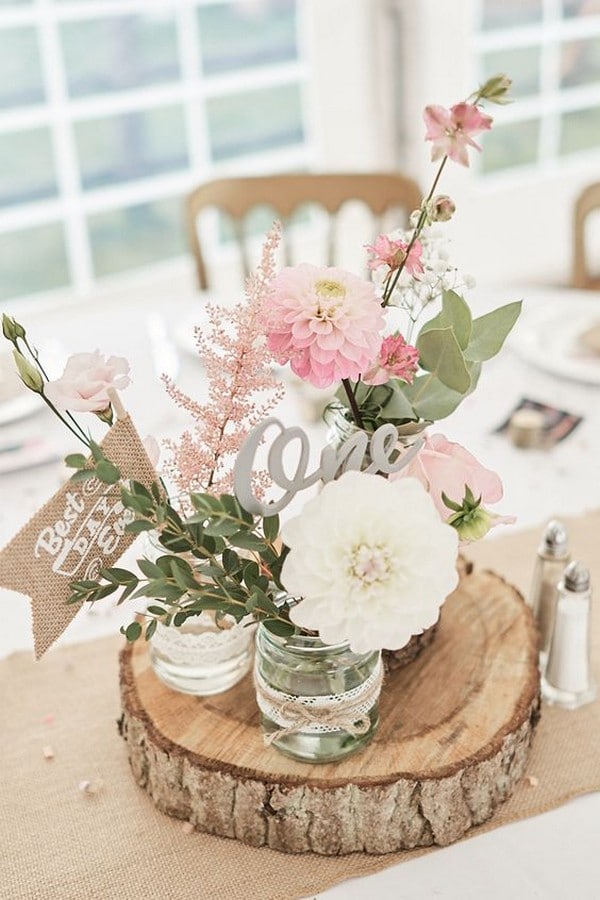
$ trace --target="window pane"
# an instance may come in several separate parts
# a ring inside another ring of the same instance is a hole
[[[562,47],[561,58],[561,86],[566,88],[600,81],[600,37],[596,36],[590,39],[565,42]]]
[[[12,205],[36,201],[56,195],[57,189],[54,168],[54,161],[49,130],[45,128],[0,134],[0,205]]]
[[[483,30],[491,30],[532,23],[541,21],[543,0],[481,0],[481,26]]]
[[[76,123],[75,131],[79,154],[82,182],[86,189],[138,179],[185,168],[188,164],[188,158],[183,114],[180,107],[172,106]]]
[[[578,17],[588,15],[600,14],[600,0],[563,0],[563,16],[566,18]]]
[[[539,119],[534,119],[525,121],[496,126],[489,134],[484,137],[484,152],[481,159],[482,171],[487,172],[497,171],[516,166],[531,164],[537,161],[538,151]]]
[[[150,84],[164,83],[178,79],[180,74],[174,18],[172,12],[162,12],[153,16],[132,15],[63,24],[61,28],[62,41],[70,95],[77,97],[92,94],[129,89]]]
[[[0,300],[64,286],[70,283],[62,224],[52,224],[0,235]]]
[[[181,198],[177,197],[134,206],[91,216],[88,220],[95,274],[101,276],[115,273],[132,268],[146,265],[182,254],[186,248],[183,225],[183,207]]]
[[[483,73],[483,80],[493,75],[503,72],[509,75],[513,81],[511,93],[512,97],[520,97],[538,93],[540,89],[540,64],[541,50],[539,46],[532,46],[522,48],[491,52],[484,55],[482,59]]]
[[[598,148],[600,144],[600,107],[595,107],[575,111],[564,114],[561,119],[561,132],[560,151],[562,155]]]
[[[300,143],[304,139],[300,90],[297,84],[255,90],[238,94],[210,99],[207,103],[207,113],[212,156],[214,162]]]
[[[258,4],[255,0],[238,0],[234,2],[205,6],[198,8],[198,18],[202,51],[202,67],[205,74],[212,74],[298,59],[295,24],[296,0],[264,0]]]
[[[30,27],[0,30],[0,108],[4,108],[36,104],[44,101],[45,93],[42,78],[36,30]]]

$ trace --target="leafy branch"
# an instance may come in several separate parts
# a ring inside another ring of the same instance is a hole
[[[72,582],[69,603],[93,602],[118,593],[118,605],[129,599],[146,598],[153,600],[143,614],[144,624],[137,620],[120,629],[129,641],[134,641],[143,635],[149,640],[159,624],[181,626],[188,618],[212,611],[218,624],[228,615],[238,622],[247,617],[263,622],[274,633],[285,636],[292,634],[296,629],[289,619],[289,604],[281,599],[285,591],[279,576],[288,549],[278,544],[279,516],[255,517],[246,511],[233,495],[190,494],[195,513],[183,519],[169,502],[156,481],[149,490],[139,482],[133,481],[121,490],[122,503],[137,517],[125,527],[130,533],[155,532],[159,545],[166,551],[154,561],[144,558],[136,560],[138,573],[116,567],[101,569],[98,579]]]

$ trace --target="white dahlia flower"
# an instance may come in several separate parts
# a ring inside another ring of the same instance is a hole
[[[364,652],[384,648],[394,650],[403,647],[411,638],[436,622],[441,605],[457,584],[456,566],[458,539],[455,529],[442,523],[431,498],[420,482],[411,478],[389,481],[378,475],[350,471],[326,485],[320,494],[306,504],[301,514],[283,525],[282,536],[290,551],[283,565],[281,580],[290,595],[302,599],[291,611],[291,620],[301,628],[318,631],[324,643],[349,642],[353,652]]]

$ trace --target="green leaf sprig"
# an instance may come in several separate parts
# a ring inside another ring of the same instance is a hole
[[[214,613],[217,623],[230,615],[237,622],[249,616],[279,635],[288,636],[296,630],[289,618],[289,605],[280,599],[285,590],[280,579],[281,569],[288,549],[279,543],[279,516],[256,517],[244,510],[234,496],[194,493],[189,496],[195,513],[183,519],[174,508],[159,485],[155,482],[149,490],[138,482],[133,481],[121,490],[122,503],[137,517],[125,527],[129,533],[156,532],[159,543],[165,552],[154,561],[143,558],[136,560],[138,572],[115,567],[101,569],[98,579],[72,582],[69,603],[93,602],[118,593],[118,605],[129,599],[148,598],[153,601],[137,619],[121,629],[127,640],[134,641],[143,636],[149,641],[159,623],[180,627],[187,619],[208,611]]]

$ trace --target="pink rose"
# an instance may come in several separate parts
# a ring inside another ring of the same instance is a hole
[[[502,499],[503,493],[502,482],[497,474],[481,465],[472,454],[459,444],[448,440],[441,434],[436,434],[431,437],[427,436],[423,447],[412,461],[400,471],[397,475],[414,477],[419,480],[429,492],[441,518],[446,522],[453,514],[453,510],[446,506],[442,498],[442,491],[451,500],[460,505],[465,497],[465,487],[468,486],[476,499],[481,498],[482,510],[485,505],[496,503]],[[514,521],[514,517],[501,517],[490,514],[489,528],[501,522],[508,523]]]
[[[105,360],[98,350],[91,353],[81,353],[72,355],[67,361],[63,374],[60,378],[47,383],[44,388],[44,394],[55,407],[60,410],[95,412],[103,411],[111,405],[107,392],[107,388],[123,389],[129,385],[129,364],[125,358],[112,356]]]

